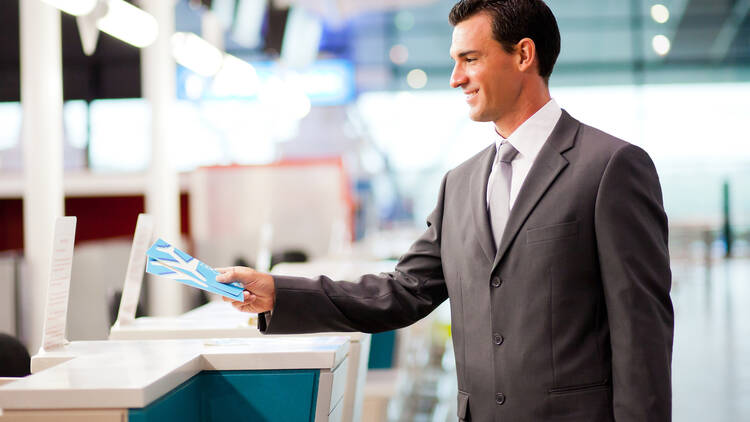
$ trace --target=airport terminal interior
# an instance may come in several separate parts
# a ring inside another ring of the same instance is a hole
[[[0,420],[270,420],[443,422],[457,420],[457,384],[448,301],[413,326],[374,334],[337,332],[320,335],[262,336],[256,314],[238,312],[222,299],[238,292],[205,281],[214,267],[247,266],[275,274],[354,281],[364,274],[389,272],[426,228],[445,173],[496,141],[493,124],[471,121],[462,89],[452,89],[450,0],[1,0],[0,9]],[[668,221],[675,326],[672,365],[672,420],[677,421],[750,422],[750,130],[750,0],[545,0],[558,20],[563,46],[548,85],[553,99],[574,118],[643,148],[656,164]],[[183,276],[165,277],[179,263]]]

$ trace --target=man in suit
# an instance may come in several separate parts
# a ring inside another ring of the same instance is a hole
[[[671,358],[673,334],[673,310],[669,294],[671,282],[667,244],[667,225],[657,173],[648,155],[639,148],[577,121],[551,100],[547,84],[560,48],[560,36],[554,16],[542,0],[462,0],[453,7],[449,19],[454,26],[451,54],[455,62],[450,86],[463,89],[473,120],[495,122],[496,142],[444,175],[435,210],[427,218],[427,229],[404,255],[392,273],[362,276],[357,282],[335,282],[324,276],[313,279],[267,275],[242,267],[224,269],[220,281],[240,280],[246,286],[245,301],[233,303],[238,309],[260,313],[259,328],[266,333],[292,333],[351,330],[377,332],[407,326],[425,316],[449,297],[458,382],[458,418],[476,421],[667,421],[671,419]]]

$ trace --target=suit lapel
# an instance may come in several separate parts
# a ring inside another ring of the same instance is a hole
[[[496,152],[495,144],[492,144],[481,153],[479,163],[471,174],[470,185],[470,196],[472,215],[475,227],[475,233],[489,263],[493,262],[496,253],[496,249],[493,239],[492,232],[486,206],[487,183]]]
[[[549,187],[568,164],[568,162],[561,154],[573,146],[580,123],[563,110],[561,117],[536,158],[520,190],[517,198],[509,216],[500,244],[494,257],[492,270],[494,271],[506,252],[521,227]]]

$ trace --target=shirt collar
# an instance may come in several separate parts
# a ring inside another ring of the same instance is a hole
[[[528,157],[534,159],[539,152],[556,125],[562,113],[561,109],[554,99],[549,99],[551,100],[520,125],[508,138],[504,138],[495,131],[495,145],[497,151],[503,142],[507,140],[519,153],[524,158]]]

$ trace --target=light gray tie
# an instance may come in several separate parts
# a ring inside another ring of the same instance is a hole
[[[500,146],[498,150],[496,160],[497,160],[490,185],[489,204],[490,221],[493,235],[496,247],[498,248],[510,213],[510,191],[512,175],[512,168],[511,163],[518,153],[518,152],[509,142],[505,141]]]

